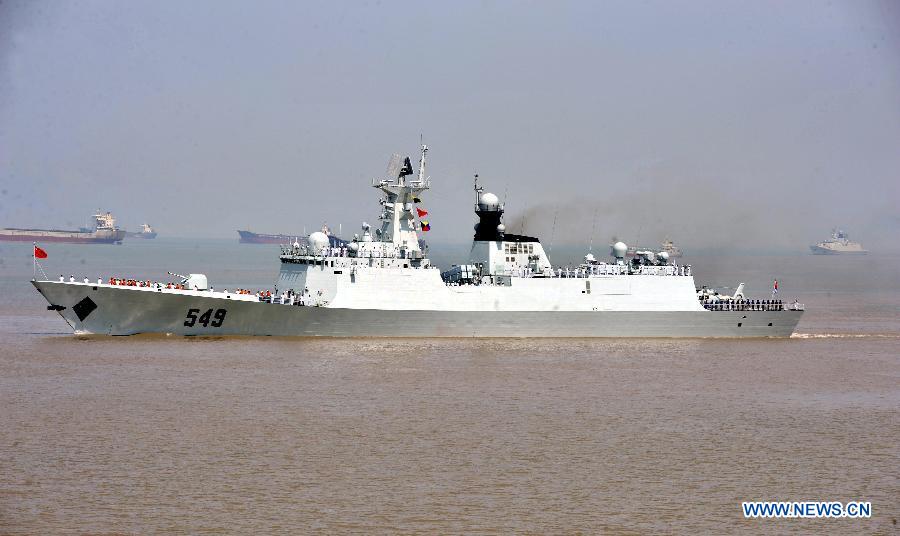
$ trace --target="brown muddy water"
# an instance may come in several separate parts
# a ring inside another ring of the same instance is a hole
[[[0,533],[547,533],[751,533],[766,532],[897,533],[900,510],[900,267],[899,258],[745,257],[691,259],[699,282],[731,287],[744,280],[750,292],[765,298],[773,276],[779,278],[782,298],[805,301],[808,310],[794,338],[781,340],[391,339],[189,339],[164,337],[74,338],[28,283],[31,273],[30,246],[1,245],[0,252],[0,410]],[[157,241],[120,246],[51,246],[48,275],[161,277],[165,270],[206,271],[217,286],[266,286],[278,267],[270,249],[225,242]],[[747,500],[871,500],[872,519],[808,520],[744,520],[740,503]]]

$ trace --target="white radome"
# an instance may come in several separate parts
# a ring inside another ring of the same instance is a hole
[[[486,192],[479,195],[479,204],[482,208],[489,209],[496,209],[499,205],[499,199],[494,193]]]
[[[627,252],[628,248],[624,242],[618,241],[613,246],[613,253],[616,258],[624,258]]]
[[[669,259],[669,253],[664,251],[657,253],[657,257],[664,262],[667,262]]]
[[[506,228],[504,224],[503,225],[502,223],[497,226],[497,231],[500,233],[505,233]]]
[[[312,249],[314,254],[320,254],[328,246],[329,242],[328,236],[324,233],[320,231],[316,231],[309,235],[309,243]]]

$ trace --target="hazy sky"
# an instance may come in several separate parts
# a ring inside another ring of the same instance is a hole
[[[562,243],[594,241],[604,243],[612,236],[652,243],[667,234],[683,245],[803,248],[839,225],[870,247],[900,248],[900,9],[896,2],[332,2],[53,2],[1,0],[0,11],[0,226],[78,227],[96,207],[111,210],[128,229],[147,220],[164,235],[236,237],[235,228],[277,232],[310,231],[326,222],[349,233],[378,216],[377,196],[369,181],[382,175],[392,152],[416,155],[420,133],[429,145],[433,189],[423,197],[432,223],[431,241],[467,241],[472,235],[472,173],[508,203],[507,226]]]

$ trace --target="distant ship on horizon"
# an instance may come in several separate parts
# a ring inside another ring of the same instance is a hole
[[[82,228],[78,231],[68,230],[21,228],[8,228],[0,229],[0,241],[66,242],[73,243],[94,243],[121,244],[126,235],[125,231],[116,226],[116,221],[110,212],[104,213],[98,209],[97,213],[92,216],[94,228]]]
[[[633,257],[641,251],[666,252],[670,258],[679,258],[683,256],[683,252],[681,248],[674,244],[672,240],[667,238],[660,243],[659,249],[636,246],[628,246],[626,253],[626,257]],[[612,242],[618,241],[615,237]]]
[[[247,230],[238,230],[240,243],[261,244],[284,244],[291,243],[301,235],[271,234],[257,233]]]
[[[818,255],[863,255],[869,252],[864,249],[860,243],[851,241],[848,234],[845,231],[834,228],[829,239],[814,245],[809,246],[813,254]]]
[[[142,230],[137,232],[126,232],[126,236],[129,237],[147,239],[154,239],[157,237],[157,233],[149,224],[145,223],[142,226]]]
[[[238,230],[239,236],[239,243],[250,244],[279,244],[288,245],[296,242],[302,245],[306,245],[307,236],[299,234],[290,235],[286,234],[275,234],[257,233],[247,230]],[[322,232],[328,237],[332,247],[338,247],[347,244],[347,241],[334,236],[326,224],[322,228]]]

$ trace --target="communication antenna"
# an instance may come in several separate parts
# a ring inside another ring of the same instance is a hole
[[[593,238],[594,236],[597,213],[598,209],[596,207],[593,216],[591,233],[589,243],[589,253],[593,252],[592,251]]]
[[[549,246],[548,254],[552,252],[553,245],[555,234],[555,229],[557,221],[558,206],[554,206],[554,216],[551,234],[551,238]]]
[[[421,133],[420,135],[420,143],[421,155],[419,164],[418,181],[423,184],[425,180],[426,156],[428,148],[425,144],[421,142]]]

